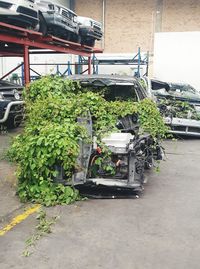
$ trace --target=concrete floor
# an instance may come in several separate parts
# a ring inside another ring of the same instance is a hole
[[[161,172],[151,174],[143,195],[140,199],[108,200],[90,200],[74,204],[70,206],[59,206],[47,209],[48,215],[52,216],[59,215],[59,219],[53,228],[53,233],[43,238],[39,241],[33,254],[27,258],[22,256],[26,239],[33,234],[36,223],[34,214],[0,238],[0,269],[14,268],[21,269],[25,268],[50,269],[58,268],[65,269],[94,269],[98,268],[109,269],[186,269],[200,269],[200,264],[200,190],[200,145],[199,140],[188,140],[175,142],[166,141],[167,160],[161,164]],[[10,216],[22,212],[21,206],[16,197],[11,195],[6,205],[2,202],[7,194],[4,189],[4,196],[1,192],[0,212],[7,212],[7,221],[9,220],[8,213],[11,212]],[[2,184],[6,188],[12,185],[8,185]],[[6,191],[10,193],[9,187]],[[2,223],[6,221],[6,216]]]

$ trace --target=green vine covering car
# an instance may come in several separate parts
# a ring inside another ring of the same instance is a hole
[[[165,136],[166,128],[159,112],[153,101],[147,98],[145,93],[136,79],[129,77],[124,78],[113,76],[108,77],[80,76],[64,79],[60,77],[47,76],[30,84],[25,92],[26,112],[26,124],[23,133],[16,137],[9,153],[10,159],[18,164],[18,195],[22,201],[30,201],[50,205],[69,203],[78,199],[77,189],[88,188],[114,189],[119,191],[128,190],[133,195],[143,190],[143,186],[146,180],[145,175],[145,169],[149,169],[154,166],[154,160],[162,159],[162,148],[159,143],[161,138]]]
[[[150,133],[141,133],[141,128],[140,124],[142,121],[141,117],[139,122],[139,114],[135,111],[127,115],[125,111],[124,116],[119,117],[116,123],[116,130],[105,136],[99,141],[93,138],[92,122],[92,118],[80,119],[80,124],[86,124],[89,135],[93,141],[92,145],[82,143],[80,154],[78,158],[78,167],[83,167],[76,171],[73,177],[73,184],[80,187],[82,185],[99,186],[105,190],[105,188],[115,188],[119,190],[131,190],[141,192],[145,181],[145,169],[150,169],[156,160],[162,160],[162,149],[157,141],[152,137]],[[102,93],[106,101],[110,103],[110,106],[115,103],[118,110],[117,103],[120,108],[120,102],[127,105],[136,104],[145,99],[149,104],[149,109],[151,101],[146,99],[147,95],[136,79],[129,77],[125,77],[110,75],[88,75],[82,76],[78,75],[69,77],[74,81],[78,81],[83,89],[89,90],[93,92]],[[101,142],[107,147],[109,154],[104,156],[103,149],[101,149]]]

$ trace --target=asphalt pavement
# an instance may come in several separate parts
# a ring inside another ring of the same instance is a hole
[[[59,206],[45,209],[48,216],[60,216],[52,229],[52,233],[43,237],[37,242],[32,254],[28,257],[24,257],[22,253],[25,247],[25,242],[34,232],[37,222],[35,213],[31,215],[0,237],[0,269],[6,269],[10,268],[29,269],[35,268],[40,269],[94,269],[98,268],[109,269],[200,269],[200,263],[200,144],[200,140],[180,140],[176,142],[170,141],[165,142],[167,159],[161,163],[161,172],[151,172],[143,194],[139,199],[93,200],[82,201],[69,206]],[[15,187],[13,169],[6,161],[0,161],[0,168],[4,167],[4,177],[1,171],[0,200],[1,228],[8,224],[16,215],[21,214],[26,206],[19,203],[18,199],[14,194]]]

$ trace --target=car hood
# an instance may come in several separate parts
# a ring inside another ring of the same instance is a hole
[[[0,92],[3,91],[8,91],[16,89],[18,90],[22,90],[23,88],[23,86],[9,82],[10,81],[0,80]]]

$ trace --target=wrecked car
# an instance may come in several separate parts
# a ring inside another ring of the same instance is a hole
[[[155,160],[161,160],[163,152],[161,146],[155,143],[150,134],[140,134],[138,118],[137,114],[132,114],[118,119],[116,123],[117,131],[107,135],[101,141],[110,151],[109,157],[104,158],[101,146],[98,143],[96,137],[93,137],[92,119],[89,114],[88,117],[78,118],[79,124],[85,126],[88,131],[89,136],[93,142],[90,145],[80,141],[80,151],[76,166],[80,168],[74,171],[73,180],[73,185],[80,190],[87,187],[94,188],[102,188],[105,196],[105,189],[114,189],[118,191],[128,191],[140,193],[143,189],[143,185],[146,181],[145,170],[152,168]],[[78,76],[70,76],[71,80],[79,81],[82,87],[88,89],[96,91],[100,91],[106,87],[107,91],[104,94],[104,98],[109,101],[124,100],[131,100],[137,102],[147,97],[147,95],[136,79],[129,77],[90,75]],[[56,180],[60,182],[64,182],[64,172],[61,167],[57,169],[59,173]]]
[[[170,133],[178,135],[200,137],[200,93],[189,84],[181,84],[169,83],[151,79],[147,78],[141,78],[140,81],[141,85],[146,89],[147,95],[155,100],[161,113],[163,116],[166,123],[170,128]]]
[[[19,126],[22,121],[24,117],[24,109],[22,97],[22,91],[23,87],[20,85],[15,84],[4,80],[0,80],[0,126],[5,126],[8,128],[14,128]]]

